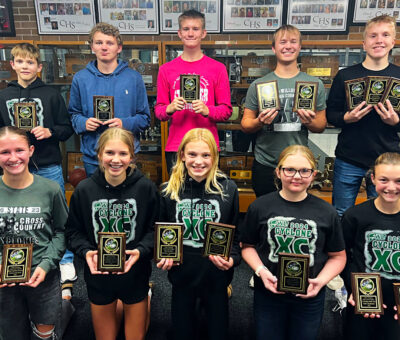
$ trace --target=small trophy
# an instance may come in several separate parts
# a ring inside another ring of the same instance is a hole
[[[278,281],[277,290],[283,292],[288,292],[296,294],[306,294],[308,286],[309,266],[310,256],[306,255],[289,253],[278,253]]]
[[[355,314],[362,314],[369,313],[380,314],[384,314],[382,303],[382,297],[381,282],[380,275],[376,273],[351,273],[351,279],[353,298],[355,302]]]
[[[21,129],[28,130],[30,130],[37,126],[36,103],[32,102],[20,102],[14,104],[14,108],[15,126]]]
[[[394,110],[394,111],[399,112],[400,110],[400,79],[395,78],[391,78],[391,80],[384,95],[382,99],[382,103],[386,105],[386,101],[388,98],[390,102]]]
[[[380,102],[382,101],[383,97],[388,86],[390,81],[389,77],[368,76],[368,80],[367,84],[366,95],[365,99],[367,105],[371,104],[372,105],[376,105]]]
[[[114,118],[114,97],[112,96],[93,96],[94,113],[94,117],[102,121],[106,121],[111,119]]]
[[[0,279],[1,283],[20,283],[29,281],[31,272],[32,257],[33,251],[33,244],[5,244],[3,247],[2,260],[1,275]]]
[[[214,255],[223,257],[228,262],[232,246],[235,229],[235,226],[221,223],[213,222],[207,222],[204,242],[203,249],[203,256],[206,257],[210,255]]]
[[[397,307],[397,311],[398,321],[400,324],[400,282],[396,283],[393,283],[394,292],[395,302],[395,303]]]
[[[124,272],[125,261],[126,235],[125,233],[111,232],[98,232],[98,250],[97,269],[98,271],[115,272]]]
[[[200,99],[200,77],[199,75],[189,74],[181,74],[180,77],[180,94],[186,101],[186,102],[190,103],[196,100]]]
[[[365,95],[367,84],[367,79],[366,77],[364,78],[353,79],[351,80],[345,81],[345,90],[347,102],[348,109],[351,111],[352,110],[356,107],[363,101],[365,100]]]
[[[301,109],[310,110],[315,112],[316,104],[316,99],[318,92],[318,82],[312,82],[296,81],[295,87],[295,91],[293,109],[293,113]]]
[[[159,262],[162,258],[168,258],[173,259],[173,263],[182,263],[183,257],[183,235],[184,225],[181,223],[165,223],[157,222],[155,225],[155,245],[154,249],[155,253],[154,257],[156,262]]]
[[[277,81],[275,80],[256,84],[256,86],[258,101],[259,111],[263,111],[264,109],[271,108],[275,108],[278,110],[280,109],[280,105],[278,88]]]

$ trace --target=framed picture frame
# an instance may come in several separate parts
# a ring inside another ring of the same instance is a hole
[[[286,1],[280,0],[225,0],[223,3],[223,21],[222,32],[239,32],[248,33],[249,31],[254,32],[272,32],[279,28],[282,24],[285,5]]]
[[[88,34],[96,23],[96,17],[94,0],[81,0],[78,2],[75,0],[63,0],[63,2],[57,2],[49,0],[35,0],[35,6],[36,16],[39,34]]]
[[[205,24],[207,33],[220,33],[220,0],[200,0],[202,1],[194,0],[177,1],[165,0],[160,0],[160,29],[161,33],[175,33],[179,30],[178,17],[185,11],[191,9],[197,10],[205,15],[206,22]]]
[[[375,17],[383,14],[387,14],[395,17],[397,22],[400,22],[400,0],[355,0],[354,2],[353,17],[352,21],[354,25],[363,25],[369,20]]]
[[[158,7],[159,1],[155,0],[106,0],[98,1],[99,22],[106,22],[113,25],[118,28],[121,34],[131,34],[135,35],[148,34],[159,34],[159,26]]]
[[[12,5],[12,1],[10,0],[0,0],[0,37],[13,37],[16,35],[14,21]]]
[[[347,34],[348,32],[349,0],[328,0],[323,3],[319,2],[315,3],[307,1],[289,0],[288,2],[287,15],[287,24],[295,26],[302,32],[309,34],[327,34],[331,33],[338,34]]]

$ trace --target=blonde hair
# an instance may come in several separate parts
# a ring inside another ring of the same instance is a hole
[[[202,24],[202,29],[205,29],[205,15],[197,10],[191,9],[182,13],[178,18],[179,29],[181,29],[182,22],[187,19],[197,19],[201,20]]]
[[[272,40],[272,47],[275,47],[275,45],[278,34],[284,35],[285,33],[294,34],[298,35],[300,44],[301,44],[302,40],[301,32],[300,32],[298,28],[292,25],[283,25],[280,27],[274,32]]]
[[[212,165],[210,170],[207,175],[205,187],[205,192],[208,194],[219,194],[223,199],[224,195],[222,185],[218,182],[218,178],[226,178],[226,175],[218,169],[219,155],[218,149],[213,134],[208,129],[200,128],[195,128],[187,132],[183,138],[177,152],[177,160],[175,165],[173,166],[170,178],[162,192],[167,195],[173,200],[180,201],[179,195],[184,188],[184,185],[187,174],[187,170],[184,162],[182,159],[187,143],[202,141],[206,143],[210,150],[212,161]]]
[[[400,154],[398,153],[392,152],[388,152],[380,155],[376,160],[374,166],[372,170],[372,172],[375,176],[375,171],[377,166],[382,164],[389,165],[400,165]]]
[[[114,128],[109,128],[101,134],[98,141],[96,150],[99,161],[101,161],[101,155],[104,151],[106,144],[111,140],[118,140],[122,142],[128,146],[129,153],[133,161],[135,157],[134,148],[134,139],[133,134],[129,131],[123,128],[113,127]],[[134,171],[135,165],[133,162],[130,166],[131,170],[129,173],[129,176]],[[100,171],[104,171],[103,167],[99,165]]]
[[[278,164],[276,168],[277,171],[280,171],[282,167],[285,160],[290,156],[291,156],[299,154],[307,159],[310,164],[312,169],[316,170],[317,166],[317,162],[312,152],[308,147],[301,145],[293,145],[286,147],[281,153],[278,160]],[[279,178],[277,176],[275,171],[275,178],[274,182],[277,189],[280,189],[281,182]]]
[[[390,24],[392,27],[393,39],[395,39],[396,35],[396,20],[393,16],[385,15],[378,16],[371,19],[366,23],[363,34],[363,38],[365,39],[367,31],[370,27],[371,26],[376,24],[383,23]]]
[[[114,26],[107,23],[101,22],[100,22],[93,27],[89,34],[88,41],[91,46],[93,43],[94,34],[97,32],[100,32],[106,35],[115,37],[119,46],[123,45],[122,37],[121,36],[118,28]]]
[[[14,61],[16,57],[27,58],[27,57],[36,60],[39,65],[40,61],[40,54],[39,49],[35,46],[29,43],[19,43],[13,47],[11,51],[12,59]]]

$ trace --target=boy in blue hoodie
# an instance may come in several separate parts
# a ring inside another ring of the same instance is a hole
[[[118,59],[118,55],[122,50],[122,40],[118,28],[105,23],[98,23],[90,32],[88,41],[93,52],[96,56],[96,60],[89,63],[86,68],[75,74],[72,84],[70,94],[69,111],[75,132],[81,135],[81,151],[83,155],[83,160],[87,176],[91,176],[97,168],[96,144],[101,133],[108,127],[122,127],[132,132],[135,138],[135,152],[140,151],[139,140],[139,133],[147,128],[150,122],[150,115],[145,85],[139,73],[129,68],[127,62]],[[93,100],[93,96],[114,96],[114,118],[104,121],[95,118]]]

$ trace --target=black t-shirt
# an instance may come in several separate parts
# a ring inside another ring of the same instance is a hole
[[[334,208],[326,202],[310,194],[301,202],[291,202],[282,198],[278,191],[260,197],[250,205],[240,230],[240,241],[246,244],[254,245],[262,262],[273,274],[277,275],[278,263],[278,253],[284,252],[310,255],[310,278],[316,277],[322,269],[328,258],[328,252],[338,252],[344,250],[344,242],[339,218]],[[262,284],[261,281],[256,280],[256,285]]]
[[[370,200],[359,205],[349,208],[345,213],[342,220],[342,224],[348,257],[344,277],[347,288],[350,290],[350,272],[375,272],[381,275],[384,303],[388,305],[394,305],[393,289],[392,282],[400,282],[400,213],[394,214],[386,214],[381,212],[375,207],[374,200]]]

